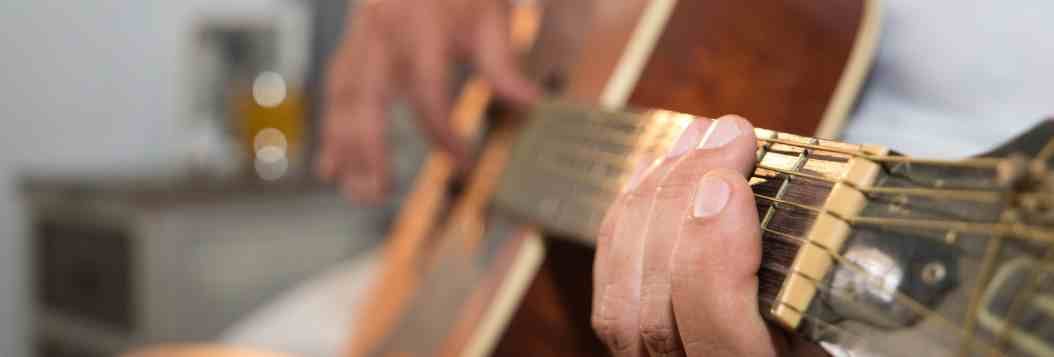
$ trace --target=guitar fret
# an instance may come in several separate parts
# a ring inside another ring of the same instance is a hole
[[[610,178],[598,179],[592,176],[575,172],[561,168],[559,165],[553,164],[547,161],[543,161],[536,167],[539,169],[548,171],[555,175],[559,175],[566,179],[569,179],[575,183],[587,185],[608,192],[617,192],[620,188],[617,182],[613,182]]]
[[[599,163],[611,166],[622,171],[627,170],[625,156],[607,151],[594,148],[591,144],[583,147],[573,144],[565,142],[556,142],[552,144],[551,149],[559,154],[582,156],[575,159],[589,160],[590,162]]]
[[[804,166],[808,158],[809,149],[803,149],[789,171],[794,172],[800,172],[802,167]],[[793,176],[789,175],[786,175],[781,184],[774,198],[779,200],[783,200]],[[767,229],[776,211],[775,210],[776,205],[769,205],[769,208],[761,224],[762,229]],[[811,139],[809,144],[815,144],[819,141],[815,139]],[[761,162],[765,161],[762,158]]]
[[[566,143],[569,145],[580,146],[584,143],[588,143],[591,146],[600,146],[613,149],[609,151],[624,153],[634,149],[635,136],[627,135],[602,133],[586,134],[581,134],[576,130],[556,130],[550,134],[554,140],[550,140],[551,143]]]
[[[881,273],[855,264],[875,238],[890,239],[891,248],[880,244],[874,249],[906,249],[913,254],[947,253],[959,267],[940,261],[918,263],[942,263],[953,273],[944,284],[933,287],[949,300],[942,301],[911,289],[932,289],[926,285],[915,285],[921,278],[915,266],[903,267],[909,285],[897,287],[892,302],[897,308],[938,324],[937,331],[952,332],[957,342],[946,345],[954,355],[958,347],[987,351],[996,339],[1007,355],[1019,347],[1019,328],[1032,327],[1035,321],[1029,314],[1028,324],[1016,324],[1022,313],[1034,314],[1027,294],[1019,298],[1021,307],[1007,309],[975,302],[982,289],[995,289],[985,280],[1013,254],[1029,253],[1054,241],[1054,233],[1047,224],[1022,215],[1021,222],[1001,222],[996,211],[1016,202],[1015,188],[992,185],[1002,172],[996,169],[999,159],[972,159],[961,163],[885,156],[889,151],[878,147],[847,144],[757,129],[756,168],[749,181],[755,194],[762,232],[762,267],[758,272],[760,301],[769,301],[766,316],[813,335],[831,308],[846,308],[841,301],[830,301],[810,307],[812,297],[796,298],[812,286],[789,275],[805,272],[807,278],[834,279],[852,268],[853,274],[874,275],[875,284],[886,284]],[[554,103],[544,105],[527,124],[527,130],[511,156],[494,207],[556,233],[583,238],[591,237],[608,206],[617,196],[630,170],[642,159],[661,152],[680,131],[678,126],[686,122],[680,114],[658,111],[631,114],[604,112]],[[978,307],[991,309],[1016,325],[1004,326],[976,320]],[[986,236],[1006,245],[1005,250],[981,250]],[[847,321],[889,323],[869,315],[852,316],[850,311]],[[853,240],[825,242],[824,237],[837,236]],[[948,249],[932,244],[931,237],[948,245]],[[1041,298],[1054,301],[1046,287]],[[837,212],[838,221],[826,215],[822,212]],[[830,256],[830,268],[826,264],[819,255]],[[868,177],[856,170],[866,166]],[[977,341],[959,345],[967,337]],[[829,292],[815,297],[827,300]],[[816,286],[818,292],[832,287]],[[797,321],[816,322],[799,326]]]

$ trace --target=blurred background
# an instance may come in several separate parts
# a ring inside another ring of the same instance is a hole
[[[403,108],[396,106],[388,141],[393,143],[396,193],[385,207],[355,207],[314,179],[311,170],[317,140],[321,79],[325,62],[342,33],[352,0],[97,0],[93,1],[7,0],[0,7],[0,356],[109,356],[133,346],[162,341],[222,341],[314,356],[329,356],[346,339],[356,283],[369,273],[363,259],[382,237],[426,149]],[[886,0],[882,45],[853,119],[843,136],[846,141],[882,144],[922,156],[950,157],[979,152],[1025,130],[1049,113],[1050,41],[1035,41],[1048,27],[1049,1],[977,2],[951,8],[944,2]]]
[[[153,341],[196,341],[238,334],[236,323],[286,289],[319,272],[336,269],[349,258],[369,248],[379,239],[395,206],[363,208],[349,206],[331,189],[314,181],[310,171],[316,131],[320,66],[340,34],[347,4],[345,0],[49,1],[0,2],[0,79],[0,121],[0,356],[105,356],[135,344]],[[395,165],[405,183],[423,152],[421,141],[396,138],[401,144]],[[416,135],[403,120],[397,120],[393,136]]]

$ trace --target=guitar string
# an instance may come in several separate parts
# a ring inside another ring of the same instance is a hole
[[[928,222],[924,224],[920,222],[897,221],[889,219],[861,218],[855,221],[861,224],[896,224],[913,226],[917,228],[948,228],[949,223],[953,224],[962,230],[972,231],[977,230],[994,235],[991,242],[995,244],[986,250],[986,256],[982,269],[984,275],[990,275],[1001,243],[1007,235],[1049,242],[1051,233],[1031,226],[1017,224],[1007,225],[1003,224],[997,225],[973,224],[969,222]],[[978,299],[984,290],[985,282],[981,282],[971,297],[972,302],[967,317],[966,339],[960,352],[965,356],[973,345],[974,325],[978,316],[979,303]],[[1001,197],[992,195],[992,193],[979,193],[975,191],[956,192],[948,191],[933,195],[934,191],[922,189],[912,192],[917,195],[929,195],[940,197],[955,196],[960,199],[973,199],[991,203],[998,202]],[[966,162],[958,162],[964,166],[979,167],[998,167],[1000,160],[996,159],[979,159]],[[880,160],[876,158],[863,155],[853,155],[857,157],[864,157],[875,161],[940,164],[949,164],[943,161],[926,161],[907,159]],[[1034,161],[1045,161],[1049,156],[1054,155],[1054,140],[1050,140]],[[1012,316],[1008,316],[1000,337],[1000,346],[1004,345],[1013,324]],[[803,147],[808,147],[812,145],[789,142],[783,143]],[[791,176],[797,172],[783,170],[776,170]],[[992,355],[1000,355],[999,348],[992,348]],[[1015,299],[1015,304],[1020,304],[1028,297]],[[871,191],[873,193],[880,192],[882,189]],[[822,150],[827,147],[815,147]],[[814,178],[825,179],[820,176]]]
[[[995,263],[999,254],[1003,251],[1005,235],[996,235],[989,243],[986,250],[986,255],[981,270],[981,279],[970,298],[970,305],[966,316],[967,320],[966,330],[968,339],[964,341],[960,349],[959,355],[964,357],[968,355],[974,343],[973,337],[976,332],[976,324],[979,317],[978,310],[980,309],[981,299],[994,273]],[[1037,156],[1034,162],[1044,162],[1054,151],[1054,140],[1048,140]],[[1009,332],[1012,323],[1009,319],[1009,315],[1010,311],[1008,310],[1008,319],[998,337],[998,339],[1004,338]],[[1048,254],[1052,247],[1048,246]]]
[[[898,225],[912,228],[957,230],[1002,235],[1008,233],[1015,237],[1023,237],[1031,240],[1046,241],[1052,240],[1051,233],[1034,227],[1019,224],[1005,225],[981,224],[965,221],[924,221],[887,218],[855,217],[854,222],[858,224],[881,225]],[[862,188],[849,185],[865,193],[924,195],[936,197],[972,199],[983,201],[999,201],[999,194],[988,191],[976,190],[923,189],[915,188]],[[758,138],[762,141],[800,147],[804,149],[812,149],[858,156],[864,156],[858,152],[819,145],[799,143],[786,140]],[[760,164],[757,167],[793,176],[808,178],[832,183],[843,182],[831,178],[783,169]],[[981,158],[973,163],[999,164],[1000,160],[988,158]],[[962,162],[930,160],[925,162],[931,163],[954,164]],[[608,160],[600,159],[610,164],[616,164],[624,161],[619,159],[613,163],[609,156]],[[897,160],[901,162],[922,162],[921,160]]]
[[[978,201],[989,203],[997,203],[1003,198],[1004,192],[998,191],[974,189],[970,190],[964,189],[960,189],[900,187],[861,187],[845,180],[832,178],[828,177],[774,167],[758,163],[755,167],[792,176],[807,178],[828,183],[835,184],[841,183],[862,193],[869,194],[897,194],[911,196],[925,196],[937,198],[941,198]]]
[[[970,300],[970,306],[967,313],[965,331],[966,337],[962,341],[960,352],[961,355],[965,355],[973,349],[973,345],[977,343],[972,337],[974,336],[976,320],[978,316],[979,306],[979,298],[983,293],[986,283],[982,281],[971,295]],[[992,273],[994,265],[995,257],[999,250],[1000,245],[1007,232],[1014,233],[1013,229],[998,229],[995,235],[990,242],[996,246],[989,246],[986,252],[982,265],[982,279],[987,280]],[[774,205],[781,203],[799,208],[805,209],[819,214],[824,211],[815,207],[779,200],[773,197],[759,195],[759,198],[772,201]],[[915,221],[913,225],[921,228],[934,227],[934,223],[920,224],[924,221]],[[890,220],[874,220],[870,223],[898,223]],[[998,355],[998,348],[995,348],[991,354]],[[861,219],[856,219],[857,223],[868,223]],[[847,219],[847,223],[853,224],[854,219]],[[965,227],[960,221],[959,227]],[[968,228],[962,228],[959,230],[971,230]],[[981,229],[984,231],[989,231],[993,229]],[[942,224],[935,224],[939,226]]]
[[[966,318],[967,324],[960,332],[966,336],[962,339],[960,354],[972,351],[974,345],[979,343],[971,337],[975,334],[975,325],[979,310],[979,299],[987,285],[986,281],[981,281],[970,295],[970,304]],[[836,253],[823,245],[808,239],[791,235],[773,230],[766,227],[761,227],[764,231],[793,240],[799,243],[806,243],[814,245],[823,250],[834,259],[838,260],[840,264],[845,264],[857,270],[862,268],[853,262]],[[896,291],[895,300],[922,314],[938,317],[941,322],[951,326],[955,325],[942,316],[934,313],[923,313],[929,310],[923,305]],[[998,246],[990,246],[986,250],[981,269],[982,279],[987,280],[991,275],[995,257],[999,250]],[[811,211],[820,215],[823,211],[810,206],[773,198],[765,195],[758,195],[761,199],[772,201],[773,205],[782,204]],[[1003,236],[998,235],[991,238],[990,243],[997,244],[1003,241]],[[998,355],[999,348],[985,344],[986,348],[992,350],[991,356]],[[872,278],[869,282],[882,277],[871,274]],[[1011,327],[1009,321],[1005,328]]]
[[[944,229],[958,228],[971,231],[977,230],[989,233],[999,233],[1008,232],[1016,236],[1024,236],[1035,239],[1044,240],[1049,239],[1049,233],[1028,226],[1012,225],[1008,227],[1004,225],[978,224],[970,222],[917,222],[913,220],[889,219],[878,219],[863,217],[857,217],[856,223],[863,224],[885,224],[904,225],[917,228]],[[850,153],[855,157],[861,157],[881,162],[920,163],[939,165],[992,168],[997,166],[1000,161],[995,159],[981,159],[951,162],[939,160],[921,160],[901,157],[889,158],[857,153]],[[884,192],[871,192],[875,193],[894,193],[937,196],[942,197],[955,196],[967,199],[972,198],[986,201],[999,200],[989,195],[974,195],[974,192],[968,192],[943,190],[939,193],[933,193],[938,190],[919,189],[894,191],[887,188]],[[782,144],[797,146],[805,148],[811,145],[791,142],[782,142]],[[824,146],[814,146],[817,150],[838,152],[840,151]],[[806,177],[799,172],[785,172],[785,174]],[[827,178],[817,176],[811,177],[822,180]],[[775,139],[775,144],[782,140]],[[1001,238],[1004,234],[998,234]]]
[[[951,328],[958,333],[962,334],[962,331],[954,330],[956,326],[942,316],[900,292],[896,290],[895,294],[899,297],[895,298],[899,303],[925,316],[930,316],[935,317],[935,320],[940,320],[945,328]],[[862,269],[859,265],[828,249],[820,248],[825,250],[826,254],[830,255],[841,264],[851,263],[846,265],[848,265],[856,270]],[[816,207],[785,200],[779,200],[775,203],[791,206],[818,213],[823,211]],[[864,270],[864,273],[873,276],[868,283],[873,283],[876,279],[882,277]],[[774,198],[759,194],[755,194],[756,197],[767,200],[772,200]],[[811,244],[819,244],[808,240],[804,238],[796,237],[795,241],[807,241]],[[767,232],[776,232],[770,228],[763,227]],[[563,173],[555,172],[566,177],[568,173]],[[577,180],[584,180],[587,178],[578,177]],[[557,168],[551,167],[547,168],[551,170],[556,170]],[[784,237],[792,237],[789,235],[784,233]]]
[[[976,318],[977,311],[976,302],[968,317],[968,329],[965,329],[965,336],[963,339],[965,346],[970,346],[974,344],[972,338],[974,331],[969,327]],[[788,176],[786,180],[795,176],[812,178],[830,182],[838,182],[827,178],[814,175],[794,175],[799,173],[798,172],[782,170],[778,169],[773,171],[782,173]],[[921,308],[925,313],[924,306],[911,299],[904,299],[903,295],[897,292],[898,297],[896,298],[903,304],[908,304],[914,308]],[[889,219],[884,219],[878,220],[867,218],[869,219],[857,219],[857,223],[874,223],[878,224],[883,223],[903,223],[903,221],[897,221]],[[972,193],[967,193],[970,195],[956,195],[962,198],[970,198],[983,197],[980,199],[987,201],[998,201],[998,198],[990,195],[980,196],[976,196]],[[822,212],[822,210],[816,210],[816,207],[799,204],[791,204],[799,207],[803,207],[810,211],[814,211],[818,213]],[[991,355],[999,355],[1000,353],[998,349],[985,343],[985,347],[992,351]],[[939,319],[947,325],[955,327],[955,325],[941,316],[931,313],[930,316],[936,316],[941,318]],[[829,250],[823,249],[833,257],[840,260],[844,264],[844,260],[839,257]],[[984,266],[991,266],[993,261],[989,260],[982,265]],[[973,229],[974,225],[969,227],[961,227],[961,229],[966,230]],[[758,195],[762,198],[773,199],[778,199],[774,197],[766,197],[763,195]],[[930,223],[929,226],[934,226],[947,225],[945,224],[936,224]],[[927,194],[932,193],[929,191],[921,191],[918,193]],[[951,196],[949,195],[938,195],[941,196]],[[996,235],[1001,238],[1002,238],[1002,235]],[[963,349],[962,351],[967,351],[967,349]],[[847,220],[852,224],[851,220]],[[973,296],[977,296],[976,292]],[[794,203],[792,202],[785,202],[786,203]],[[1032,233],[1031,231],[1025,234]],[[872,198],[869,195],[868,198]],[[866,221],[870,219],[870,222]],[[912,225],[918,225],[917,223]],[[766,230],[766,227],[762,228]],[[961,330],[959,334],[962,334]]]
[[[639,114],[635,115],[611,115],[607,113],[588,112],[580,117],[586,119],[577,121],[578,123],[586,122],[590,123],[588,130],[606,130],[607,137],[630,146],[639,143],[639,132],[655,128],[657,123],[669,125],[668,115],[675,113],[663,111],[652,111],[660,115]],[[878,162],[893,163],[912,163],[955,167],[994,168],[1005,160],[985,157],[956,160],[922,159],[903,156],[895,156],[877,155],[869,153],[860,144],[858,149],[852,150],[838,148],[828,145],[803,143],[779,138],[780,135],[794,135],[773,131],[769,131],[778,137],[772,138],[757,137],[757,140],[774,144],[780,144],[797,147],[842,154]],[[576,121],[545,120],[543,124],[570,125],[575,125]],[[636,129],[636,132],[628,132],[623,129],[612,128],[612,123],[617,123]],[[594,135],[585,134],[583,138],[588,139],[598,137]],[[1054,154],[1054,141],[1049,150]]]
[[[873,198],[873,195],[897,195],[916,196],[975,201],[985,203],[999,203],[1003,198],[1004,192],[999,191],[952,189],[938,189],[903,187],[860,187],[843,180],[789,170],[759,163],[755,167],[788,175],[816,180],[834,184],[842,183],[862,193],[869,194],[867,198]],[[625,169],[625,160],[617,159],[617,155],[593,149],[584,149],[583,153],[594,163],[599,162],[609,165],[617,169]],[[614,191],[618,189],[617,185],[604,185],[607,190]],[[587,178],[594,181],[591,176]]]
[[[853,217],[849,218],[839,217],[856,224],[867,225],[896,225],[910,228],[929,229],[942,229],[950,231],[960,231],[1002,235],[1008,233],[1016,237],[1022,237],[1034,240],[1047,241],[1051,239],[1050,232],[1044,231],[1034,227],[1017,224],[1012,225],[975,223],[966,221],[936,221],[865,217]],[[766,165],[757,165],[761,168],[793,176],[819,180],[833,183],[838,181],[830,178],[787,170]],[[985,201],[997,199],[991,193],[941,190],[947,192],[957,197],[964,197],[979,198]],[[911,188],[904,189],[886,188],[879,188],[868,193],[905,193],[928,194],[933,191],[920,190]],[[605,185],[607,189],[614,190],[617,185]],[[587,181],[597,181],[588,176],[581,179]],[[610,160],[599,159],[607,162],[611,164]],[[839,152],[846,151],[834,149]],[[817,207],[810,207],[814,209],[820,209]]]
[[[805,312],[803,312],[793,306],[783,303],[777,302],[770,298],[764,297],[759,297],[758,301],[773,306],[778,305],[799,314],[805,319],[812,323],[828,329],[837,331],[852,338],[848,344],[839,341],[838,345],[843,347],[847,346],[860,346],[870,344],[862,335],[850,329],[840,326],[832,324]],[[915,356],[908,354],[898,354],[898,356]],[[883,350],[883,354],[891,352],[887,350]]]
[[[857,262],[849,259],[820,243],[806,238],[763,227],[762,231],[793,241],[802,245],[809,244],[815,246],[836,261],[840,265],[848,267],[857,273],[866,276],[865,282],[875,288],[886,289],[881,280],[885,276],[869,271]],[[942,315],[903,293],[898,289],[894,289],[893,293],[894,302],[906,307],[921,315],[932,318],[945,328],[960,335],[967,333]],[[830,294],[833,294],[830,287],[815,278],[788,267],[781,267],[786,275],[792,273],[803,278],[811,283],[819,290],[823,290]],[[997,348],[984,342],[983,347],[998,352]],[[857,304],[856,300],[847,302]]]
[[[946,222],[916,221],[908,222],[904,220],[899,220],[883,218],[863,218],[854,220],[859,223],[910,225],[920,229],[949,229],[949,223],[953,223],[959,229],[950,231],[980,231],[993,235],[981,266],[982,279],[986,281],[980,281],[970,296],[970,304],[964,329],[965,337],[962,341],[959,351],[959,356],[967,356],[977,342],[973,338],[976,333],[976,324],[980,307],[980,297],[983,293],[987,280],[991,277],[996,258],[1002,247],[1001,243],[1007,236],[1020,237],[1025,237],[1029,239],[1050,241],[1052,235],[1048,232],[1044,232],[1031,226],[1014,223],[1009,225],[1005,224],[988,224],[968,222]],[[996,167],[998,163],[995,158],[982,161],[978,160],[967,162],[970,166],[981,166]],[[1039,157],[1042,158],[1054,154],[1054,141],[1050,141]],[[919,160],[899,159],[898,162],[920,162]],[[998,350],[993,350],[992,355],[996,355]],[[936,161],[928,161],[927,163],[941,163]],[[869,157],[865,159],[880,161]],[[1009,322],[1006,329],[1010,328]]]
[[[895,163],[911,163],[957,167],[986,168],[995,168],[1004,160],[996,158],[973,158],[957,160],[921,159],[904,156],[890,156],[869,154],[865,152],[841,149],[819,144],[798,143],[793,141],[775,138],[764,138],[758,137],[759,141],[824,151],[843,154],[876,162]]]
[[[963,221],[934,220],[884,218],[859,216],[851,217],[842,217],[832,212],[825,213],[851,224],[872,226],[879,225],[892,225],[907,228],[911,228],[935,230],[942,230],[956,233],[1008,234],[1036,241],[1047,242],[1054,240],[1051,232],[1030,226],[1018,224],[978,223]],[[825,212],[820,206],[810,206],[755,193],[755,198],[776,202],[780,204],[794,206],[820,214]],[[573,178],[578,181],[597,183],[590,175],[577,175],[567,172],[551,165],[541,165],[539,167],[565,177]],[[603,190],[616,191],[618,185],[600,185]]]
[[[957,167],[996,168],[1004,159],[982,157],[957,160],[921,159],[904,156],[897,156],[877,155],[867,152],[863,145],[858,145],[858,149],[854,150],[842,149],[828,145],[803,143],[779,138],[780,135],[794,135],[758,128],[756,130],[764,130],[774,134],[775,138],[756,138],[761,141],[842,154],[878,162],[893,163],[913,163]],[[633,135],[621,130],[614,129],[609,125],[613,122],[635,128],[649,128],[654,122],[665,122],[665,120],[656,120],[656,118],[667,119],[671,115],[678,114],[672,112],[657,110],[650,113],[639,113],[635,115],[611,115],[607,113],[588,112],[583,117],[593,124],[590,129],[600,129],[618,133],[624,143],[635,143],[637,138]],[[1054,141],[1050,141],[1038,157],[1045,157],[1054,154]],[[551,123],[575,123],[572,121],[547,121]]]
[[[998,235],[989,239],[986,245],[985,252],[979,272],[979,276],[975,277],[977,283],[970,295],[965,320],[966,324],[964,328],[967,333],[967,339],[962,341],[959,352],[959,356],[966,357],[970,352],[974,343],[973,338],[976,333],[976,327],[981,301],[981,297],[986,289],[994,272],[995,263],[1004,246],[1004,240],[1002,235]]]
[[[1001,197],[1000,191],[975,189],[919,188],[893,187],[858,187],[847,181],[769,166],[758,161],[757,167],[786,174],[834,183],[842,183],[864,193],[881,194],[896,194],[912,196],[925,196],[939,198],[970,200],[993,203],[999,201]],[[885,157],[863,154],[853,151],[815,144],[799,143],[782,139],[758,138],[759,141],[771,144],[779,144],[796,147],[842,154],[874,161],[909,163],[922,163],[935,165],[962,166],[989,168],[995,167],[1005,160],[990,158],[977,158],[967,161],[927,160],[902,157]],[[558,145],[563,144],[576,147],[571,151],[577,154],[583,153],[595,160],[621,168],[625,166],[625,160],[620,155],[587,147],[584,148],[577,144],[555,139],[552,143]],[[615,142],[631,147],[638,145],[626,145],[627,142],[639,143],[639,139],[628,134],[620,132]],[[577,138],[582,139],[595,138],[596,136],[585,135]]]
[[[774,167],[758,162],[756,167],[793,176],[803,177],[831,183],[842,183],[863,193],[870,194],[902,195],[977,201],[987,203],[997,203],[1003,196],[1001,191],[975,189],[924,188],[910,187],[859,187],[847,181]],[[620,155],[587,147],[584,148],[577,144],[561,140],[554,140],[551,144],[571,146],[575,149],[570,151],[578,155],[583,154],[594,162],[600,161],[613,167],[624,169],[626,161]],[[872,155],[865,155],[846,150],[820,145],[800,143],[795,143],[787,140],[758,138],[761,142],[775,143],[809,149],[831,152],[870,159],[875,159],[879,157]],[[941,163],[942,164],[955,165],[962,162],[956,161],[905,159],[895,158],[884,161]],[[630,134],[620,133],[624,138],[614,140],[625,145],[625,142],[640,142],[631,138]],[[991,163],[993,167],[1003,160],[986,158],[977,158],[981,162]],[[595,136],[586,135],[579,139],[584,139]]]
[[[1017,329],[1014,325],[1016,315],[1020,313],[1021,306],[1027,303],[1031,303],[1045,264],[1054,261],[1054,246],[1048,246],[1046,254],[1037,262],[1033,270],[1027,286],[1017,293],[1012,300],[1011,305],[1008,309],[1005,321],[996,341],[998,347],[1006,348],[1012,331]],[[1054,153],[1054,140],[1049,140],[1036,156],[1033,161],[1040,162],[1046,162]]]
[[[819,214],[826,214],[852,225],[879,226],[897,226],[901,228],[909,228],[955,232],[960,233],[973,233],[1002,236],[1009,236],[1042,243],[1054,243],[1054,232],[1037,227],[1018,223],[981,223],[962,220],[905,219],[901,218],[872,217],[860,216],[843,217],[822,207],[806,205],[755,193],[754,197],[780,204],[793,206]]]
[[[759,297],[758,302],[772,306],[782,306],[801,315],[805,319],[812,323],[827,329],[832,330],[847,336],[851,337],[850,344],[856,347],[861,341],[865,341],[863,336],[847,328],[829,323],[811,315],[801,311],[790,305],[778,302],[768,297]]]

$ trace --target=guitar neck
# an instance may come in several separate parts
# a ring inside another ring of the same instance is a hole
[[[529,126],[514,149],[513,157],[505,171],[502,187],[496,197],[496,204],[500,209],[524,218],[559,237],[591,244],[603,215],[628,178],[630,170],[642,161],[650,161],[668,150],[683,129],[697,117],[657,109],[638,113],[596,111],[562,103],[545,103],[534,109]],[[750,180],[756,199],[763,236],[763,266],[759,274],[762,305],[768,306],[777,300],[780,289],[788,280],[787,271],[794,269],[795,259],[813,224],[834,189],[835,183],[849,173],[851,158],[860,155],[884,155],[886,150],[876,147],[847,144],[756,128],[758,143],[756,167]],[[793,321],[799,317],[787,317]]]
[[[696,116],[659,110],[652,110],[638,113],[603,111],[555,102],[540,104],[532,113],[529,126],[514,149],[513,157],[504,173],[502,186],[509,188],[498,192],[495,203],[502,209],[525,218],[564,238],[592,244],[592,238],[607,207],[621,190],[632,169],[641,162],[655,159],[665,153],[685,127],[695,120]],[[773,203],[782,200],[809,205],[823,205],[835,182],[847,172],[850,157],[858,155],[885,156],[886,150],[878,146],[854,145],[755,128],[758,143],[756,168],[750,180],[756,195],[764,228],[785,229],[792,233],[800,233],[812,223],[809,218],[773,209]]]
[[[1017,338],[998,320],[1012,314],[998,307],[1010,304],[1012,294],[1001,295],[1017,272],[995,273],[994,268],[1014,257],[1041,252],[1036,244],[1054,239],[1054,233],[1001,223],[1009,203],[1009,186],[1004,179],[1011,160],[982,158],[959,161],[918,160],[889,154],[888,149],[756,129],[758,144],[756,166],[749,180],[755,195],[762,233],[762,264],[759,271],[759,304],[765,317],[815,340],[840,341],[861,335],[872,341],[893,341],[882,331],[908,328],[923,320],[941,322],[936,332],[952,350],[985,347],[993,352]],[[606,210],[620,192],[631,171],[639,162],[661,157],[695,116],[659,110],[636,112],[601,111],[551,101],[537,106],[511,155],[493,203],[498,211],[537,226],[554,237],[590,244]],[[986,330],[992,341],[975,343],[972,337]],[[846,319],[864,325],[855,332],[843,326]],[[1045,345],[1018,343],[1038,351]]]

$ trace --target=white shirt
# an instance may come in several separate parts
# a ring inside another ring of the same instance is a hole
[[[848,142],[881,144],[913,156],[959,157],[978,153],[996,145],[1031,127],[1045,117],[1054,117],[1054,0],[991,0],[987,1],[955,0],[883,0],[884,15],[879,50],[872,72],[844,135]]]

